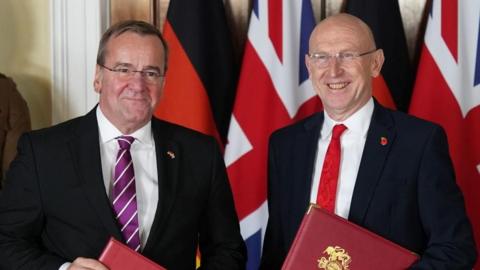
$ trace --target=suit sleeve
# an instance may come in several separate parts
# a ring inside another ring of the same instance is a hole
[[[36,173],[35,158],[29,135],[25,134],[19,139],[18,148],[18,154],[16,158],[12,163],[8,173],[5,188],[0,195],[0,269],[58,269],[65,260],[50,253],[42,246],[42,233],[45,220],[42,209],[42,199],[40,195]]]
[[[200,229],[200,237],[201,269],[232,269],[245,269],[246,259],[246,248],[240,233],[238,218],[235,210],[232,192],[230,187],[223,160],[216,142],[212,138],[211,143],[211,151],[213,158],[211,161],[211,166],[212,172],[208,202],[205,211],[205,215],[206,219],[202,222]]]
[[[420,166],[418,182],[418,200],[420,214],[423,227],[428,240],[426,248],[419,261],[411,269],[472,269],[476,256],[476,249],[473,237],[472,229],[465,211],[463,196],[455,181],[455,175],[449,153],[446,135],[442,128],[436,127],[432,133],[430,139],[427,143]]]

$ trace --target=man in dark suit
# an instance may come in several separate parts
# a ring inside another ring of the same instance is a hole
[[[405,114],[384,108],[372,98],[372,78],[379,75],[384,59],[382,50],[376,48],[372,33],[366,24],[356,17],[344,13],[326,19],[317,25],[310,37],[309,52],[305,60],[314,89],[322,101],[325,110],[300,122],[279,130],[271,136],[269,148],[269,171],[268,194],[269,217],[262,256],[262,269],[279,269],[287,254],[309,203],[316,203],[347,219],[420,255],[420,259],[413,265],[411,269],[472,269],[476,258],[475,245],[470,224],[465,212],[463,197],[457,185],[449,154],[446,135],[441,127]],[[337,154],[333,154],[334,140],[340,141]],[[339,160],[335,167],[335,157]]]
[[[0,198],[0,269],[108,269],[96,259],[112,235],[167,269],[195,269],[197,245],[200,249],[202,269],[244,269],[246,254],[222,157],[215,139],[196,132],[152,117],[152,112],[161,94],[167,62],[167,47],[159,31],[152,25],[137,21],[126,21],[114,25],[103,35],[99,48],[94,86],[100,96],[99,105],[86,115],[49,128],[28,133],[19,140],[19,152],[8,173],[6,186]],[[130,177],[121,191],[116,189],[126,174]],[[122,147],[127,140],[131,149]],[[117,210],[118,202],[122,202],[121,209]],[[129,219],[121,220],[126,213]],[[130,194],[126,201],[122,196]]]

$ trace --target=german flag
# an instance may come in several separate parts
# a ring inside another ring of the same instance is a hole
[[[383,49],[385,56],[385,62],[380,75],[373,80],[373,95],[383,105],[393,109],[398,109],[402,111],[407,111],[412,91],[413,79],[413,71],[410,63],[405,35],[400,12],[398,1],[394,0],[347,0],[346,12],[358,17],[367,23],[370,27],[374,35],[377,47]]]
[[[224,144],[228,128],[235,91],[236,82],[238,73],[234,64],[233,49],[222,0],[171,0],[163,30],[164,36],[169,46],[170,54],[163,96],[156,109],[155,114],[159,118],[214,136]]]

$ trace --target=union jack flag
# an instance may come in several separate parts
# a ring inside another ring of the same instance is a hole
[[[293,1],[289,0],[255,0],[253,4],[243,62],[228,135],[228,141],[225,151],[225,160],[234,196],[237,212],[239,216],[242,235],[246,242],[248,250],[248,260],[247,269],[258,269],[268,216],[266,196],[268,139],[271,133],[277,129],[309,115],[321,108],[320,102],[312,88],[304,62],[304,57],[307,52],[309,36],[315,24],[310,0]]]
[[[416,81],[410,108],[410,113],[437,123],[443,126],[447,132],[451,154],[455,169],[458,183],[464,194],[467,211],[473,226],[478,251],[480,246],[480,197],[478,193],[480,189],[480,47],[480,1],[470,1],[434,0],[430,12]],[[477,260],[476,269],[480,269],[480,264]]]

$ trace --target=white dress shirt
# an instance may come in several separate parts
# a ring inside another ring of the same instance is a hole
[[[103,179],[107,195],[112,200],[110,196],[113,186],[112,181],[117,153],[119,148],[116,138],[119,136],[126,135],[134,137],[135,139],[130,148],[135,176],[135,182],[139,227],[139,231],[141,243],[141,249],[143,249],[147,241],[156,211],[158,200],[158,178],[155,145],[150,121],[143,127],[131,134],[123,134],[107,119],[98,105],[96,113],[99,131],[99,141]],[[71,263],[64,263],[58,270],[65,270],[69,267]]]
[[[135,183],[140,237],[141,241],[141,248],[143,248],[148,238],[155,214],[158,200],[158,178],[155,145],[150,121],[144,126],[131,134],[123,134],[107,119],[98,105],[96,112],[99,130],[99,135],[100,151],[104,184],[109,198],[113,187],[112,181],[117,153],[119,148],[116,138],[123,135],[133,136],[135,140],[132,144],[130,150],[132,158],[135,176]]]
[[[344,124],[347,128],[340,138],[341,144],[341,155],[339,176],[336,195],[335,208],[335,214],[347,219],[348,217],[354,188],[360,164],[368,130],[373,112],[374,106],[372,97],[361,109],[342,122],[336,122],[324,112],[324,119],[318,144],[311,191],[310,200],[314,204],[316,201],[320,178],[327,149],[330,142],[333,127],[337,124]]]

